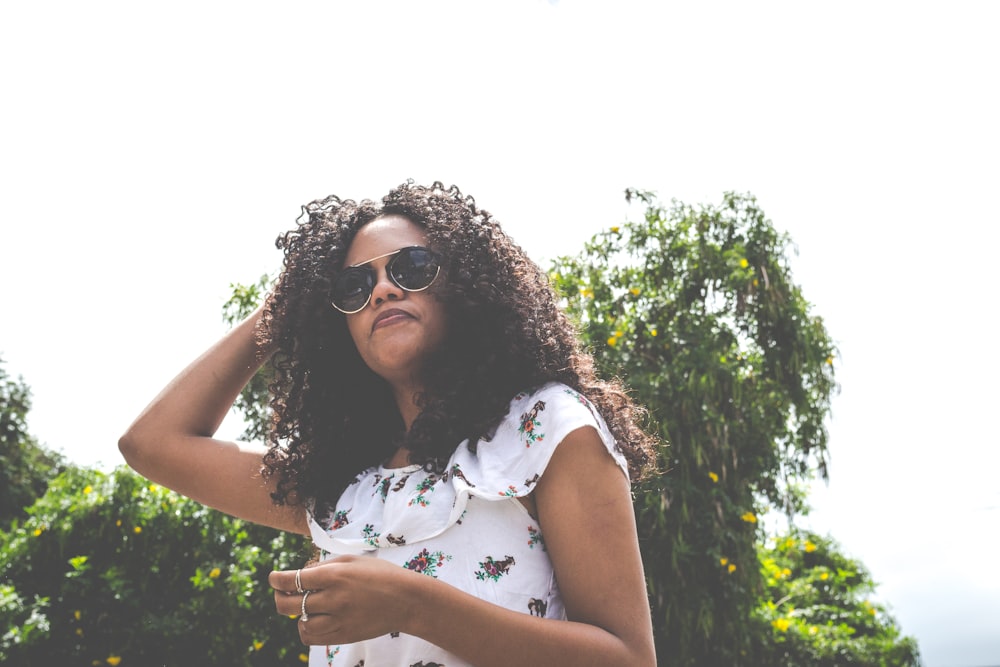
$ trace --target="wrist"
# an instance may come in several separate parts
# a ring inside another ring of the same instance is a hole
[[[401,578],[404,585],[399,589],[403,592],[399,597],[399,603],[396,607],[399,613],[399,626],[398,631],[412,636],[425,637],[428,629],[426,625],[427,620],[430,615],[425,613],[427,608],[433,608],[432,600],[438,587],[447,585],[428,575],[403,569],[405,576]]]

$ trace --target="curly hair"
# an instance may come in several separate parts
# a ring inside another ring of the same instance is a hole
[[[277,479],[274,500],[280,504],[313,501],[317,509],[330,509],[357,473],[387,460],[401,446],[409,450],[410,461],[439,472],[463,439],[473,443],[500,423],[516,393],[556,380],[587,396],[604,418],[626,458],[634,481],[653,463],[654,439],[638,425],[645,411],[631,401],[619,382],[598,379],[591,355],[583,350],[576,330],[561,309],[545,274],[502,230],[492,216],[454,186],[446,188],[438,181],[428,188],[409,181],[387,193],[380,204],[367,199],[358,203],[332,196],[305,205],[296,228],[278,237],[277,246],[284,251],[284,269],[266,303],[258,332],[258,345],[276,350],[272,360],[275,373],[271,388],[272,423],[262,472]],[[348,332],[345,316],[330,305],[330,290],[357,230],[378,217],[399,214],[424,229],[430,247],[441,255],[444,280],[432,292],[444,305],[448,323],[445,341],[422,363],[418,416],[406,432],[389,386],[363,363]]]

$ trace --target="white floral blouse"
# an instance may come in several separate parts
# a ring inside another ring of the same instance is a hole
[[[419,464],[397,469],[371,468],[361,473],[342,495],[331,518],[324,527],[308,516],[312,538],[324,560],[347,554],[378,557],[435,578],[505,608],[546,618],[565,618],[564,608],[539,525],[516,498],[529,494],[543,473],[557,445],[573,430],[588,425],[596,428],[608,449],[627,476],[627,465],[603,419],[586,399],[563,384],[549,383],[531,394],[521,393],[513,398],[510,409],[492,437],[459,444],[443,474],[428,473]],[[309,664],[313,667],[462,667],[470,664],[417,637],[395,633],[353,644],[312,647]]]

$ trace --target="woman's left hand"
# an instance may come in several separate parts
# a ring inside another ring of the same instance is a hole
[[[357,556],[343,556],[303,568],[299,576],[302,589],[308,592],[305,604],[308,620],[302,617],[304,593],[296,592],[296,570],[271,572],[268,582],[275,591],[275,602],[278,613],[289,616],[298,616],[298,627],[302,643],[310,645],[325,645],[351,643],[395,632],[405,631],[413,590],[427,577],[377,558]]]

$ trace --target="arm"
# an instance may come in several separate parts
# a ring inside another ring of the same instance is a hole
[[[260,471],[265,448],[255,445],[217,440],[212,437],[241,390],[263,363],[254,340],[254,329],[260,316],[259,308],[186,368],[147,406],[119,440],[119,448],[128,464],[147,478],[204,504],[237,517],[288,531],[308,533],[304,512],[300,507],[275,505],[270,497],[274,484],[263,481]]]
[[[375,559],[346,557],[301,573],[303,587],[316,590],[309,596],[310,621],[298,625],[304,643],[315,644],[352,642],[397,630],[421,637],[479,666],[578,664],[582,665],[655,665],[652,629],[628,481],[610,457],[595,430],[587,427],[571,432],[557,449],[535,491],[539,518],[567,611],[567,621],[540,618],[499,607],[437,580]],[[294,572],[271,573],[279,613],[298,614],[302,596],[294,594]],[[350,613],[326,615],[323,610],[351,609]],[[434,614],[419,613],[432,607]]]

